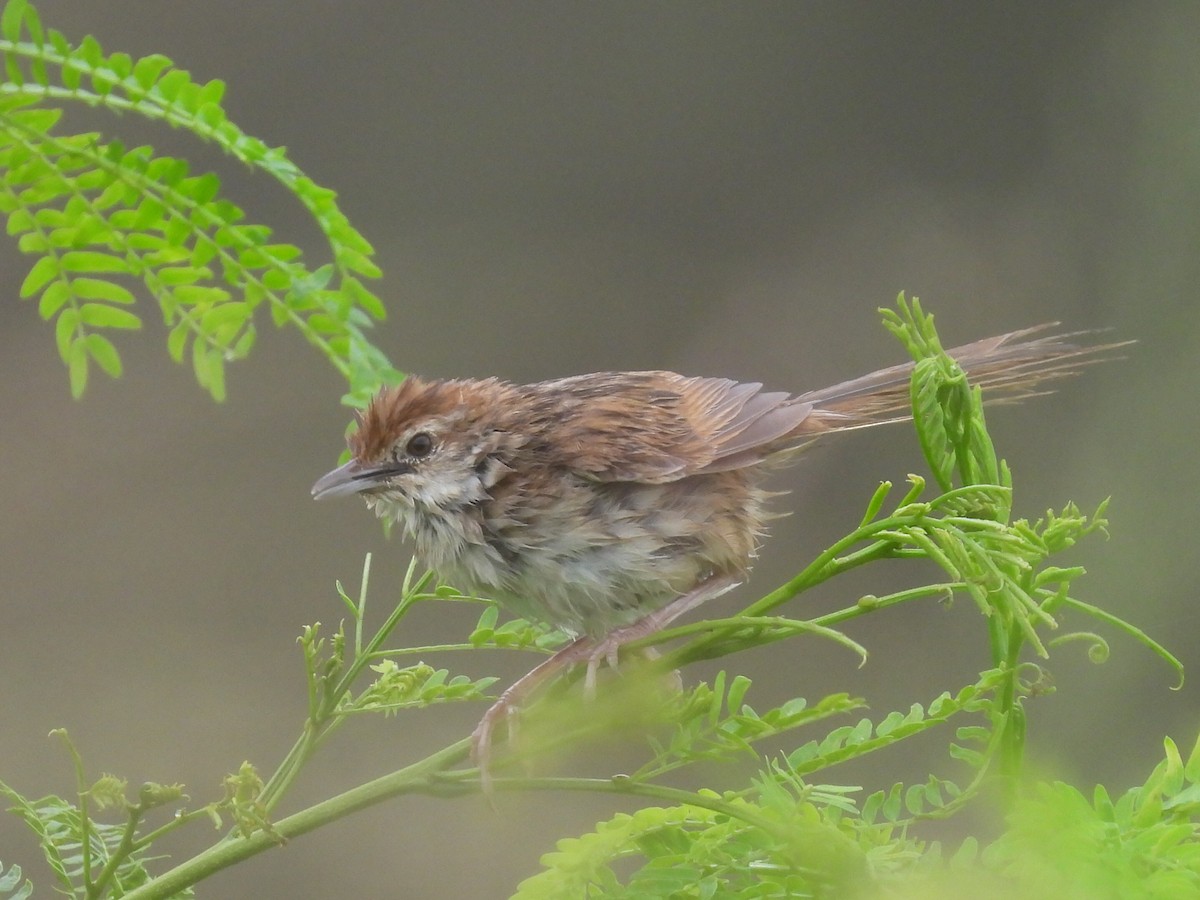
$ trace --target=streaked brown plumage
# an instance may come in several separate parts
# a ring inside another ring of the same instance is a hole
[[[397,388],[385,389],[373,400],[350,439],[352,460],[315,483],[314,497],[360,493],[379,516],[395,520],[413,537],[422,559],[458,588],[494,598],[521,617],[555,624],[579,638],[522,680],[491,709],[475,734],[478,760],[485,763],[491,728],[519,697],[563,665],[587,660],[590,686],[598,662],[615,659],[620,644],[663,627],[681,613],[743,579],[764,530],[766,493],[759,486],[770,463],[792,458],[788,451],[830,433],[908,419],[911,364],[891,367],[829,388],[793,396],[719,378],[687,377],[665,371],[598,373],[520,386],[493,379],[432,381],[410,378]],[[964,345],[949,351],[990,400],[1017,400],[1036,392],[1047,381],[1074,373],[1114,345],[1081,347],[1069,342],[1070,335],[1035,337],[1044,325]]]

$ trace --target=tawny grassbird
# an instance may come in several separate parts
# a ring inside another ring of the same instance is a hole
[[[589,690],[600,661],[615,663],[621,644],[657,631],[691,608],[733,587],[745,577],[764,531],[766,493],[760,486],[771,463],[791,460],[792,450],[822,435],[908,419],[910,364],[888,368],[820,390],[794,395],[721,378],[688,377],[665,371],[597,373],[517,386],[497,379],[424,381],[414,377],[375,396],[350,437],[351,461],[318,479],[311,492],[318,498],[360,493],[378,516],[398,522],[414,540],[420,558],[456,588],[496,600],[519,617],[560,627],[576,639],[514,684],[488,711],[473,735],[476,761],[486,771],[491,736],[498,722],[545,679],[574,663],[587,663]],[[968,344],[948,351],[990,399],[1018,399],[1037,391],[1045,382],[1073,373],[1109,347],[1079,347],[1066,335],[1040,336],[1042,325]]]

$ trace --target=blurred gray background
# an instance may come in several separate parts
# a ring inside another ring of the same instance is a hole
[[[390,316],[376,336],[398,367],[429,376],[492,375],[523,381],[606,368],[668,368],[805,390],[901,360],[875,313],[903,288],[923,298],[951,343],[1052,319],[1139,340],[1125,361],[1092,370],[1053,396],[991,414],[995,439],[1016,473],[1018,513],[1031,516],[1073,498],[1089,510],[1111,493],[1112,540],[1091,540],[1068,558],[1091,571],[1077,593],[1158,635],[1197,670],[1194,528],[1200,317],[1200,6],[1192,3],[437,3],[430,2],[41,2],[43,20],[77,40],[92,32],[109,51],[162,52],[202,79],[225,78],[229,115],[329,187],[377,249]],[[72,402],[50,329],[16,294],[29,262],[5,244],[0,271],[9,301],[0,304],[0,599],[3,623],[0,777],[29,794],[72,791],[71,763],[46,732],[67,726],[93,773],[185,783],[197,803],[218,796],[221,777],[248,758],[268,773],[298,733],[306,702],[296,636],[303,624],[340,618],[334,579],[356,587],[364,551],[375,551],[374,606],[394,597],[409,556],[356,502],[313,504],[309,485],[336,460],[347,415],[337,374],[297,336],[264,323],[256,352],[229,372],[229,401],[218,407],[167,356],[156,310],[144,305],[145,332],[119,336],[128,372],[118,383],[97,375],[82,402]],[[293,842],[202,884],[203,897],[505,897],[542,853],[625,805],[611,798],[549,795],[498,802],[399,800]],[[1121,791],[1158,761],[1165,733],[1190,747],[1200,725],[1194,685],[1173,694],[1171,671],[1134,642],[1109,632],[1112,660],[1096,667],[1076,644],[1059,649],[1049,666],[1059,691],[1030,705],[1032,759],[1047,772]],[[849,628],[873,653],[867,666],[815,639],[725,662],[754,678],[757,704],[844,689],[867,697],[875,715],[965,684],[986,661],[985,634],[970,602],[946,609],[931,603],[873,616]],[[715,612],[770,588],[855,523],[878,480],[924,470],[910,432],[897,426],[828,442],[775,480],[795,514],[778,523],[750,586]],[[393,768],[468,732],[481,710],[465,706],[347,727],[296,787],[288,811]],[[79,127],[106,127],[220,171],[233,200],[323,261],[314,230],[289,195],[184,136],[125,117],[75,115]],[[829,776],[871,788],[947,765],[942,732],[908,753]],[[913,576],[884,569],[807,597],[789,613],[818,613]],[[472,609],[418,615],[409,640],[459,640],[474,619]],[[23,864],[49,892],[32,839],[8,817],[0,820],[0,859]],[[449,659],[457,670],[518,676],[528,657]],[[213,837],[202,826],[170,849],[189,854]],[[606,775],[614,763],[596,758],[577,768]]]

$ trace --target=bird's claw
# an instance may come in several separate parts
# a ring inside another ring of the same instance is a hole
[[[611,635],[593,648],[588,657],[583,689],[585,698],[589,701],[594,700],[595,696],[597,675],[600,664],[604,661],[613,672],[619,672],[619,653],[622,643]]]

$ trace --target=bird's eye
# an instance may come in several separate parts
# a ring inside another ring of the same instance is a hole
[[[434,445],[434,441],[430,434],[423,432],[418,432],[409,439],[405,446],[405,452],[409,457],[417,459],[423,458],[427,456],[432,452]]]

